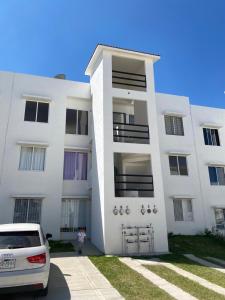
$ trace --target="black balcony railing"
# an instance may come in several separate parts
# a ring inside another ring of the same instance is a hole
[[[128,174],[127,174],[119,174],[115,175],[115,195],[119,197],[122,196],[126,196],[126,192],[129,191],[137,192],[138,196],[153,196],[154,189],[153,180],[153,176],[151,175]]]
[[[114,142],[121,142],[140,143],[149,143],[149,127],[148,125],[134,124],[115,122],[113,122],[113,132]]]
[[[146,87],[146,75],[139,74],[127,72],[112,70],[112,83],[117,85],[126,86],[136,87],[145,89]]]

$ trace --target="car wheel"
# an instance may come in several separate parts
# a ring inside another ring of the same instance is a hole
[[[48,285],[47,287],[37,292],[36,295],[40,297],[44,297],[48,295]]]

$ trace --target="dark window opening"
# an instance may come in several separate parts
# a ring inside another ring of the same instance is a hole
[[[71,109],[67,109],[66,112],[66,133],[69,134],[76,134],[77,115],[77,110]]]
[[[32,101],[26,101],[25,113],[24,117],[24,121],[48,123],[49,105],[49,103],[38,102]]]

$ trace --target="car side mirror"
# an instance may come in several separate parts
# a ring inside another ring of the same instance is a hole
[[[48,239],[52,238],[52,234],[48,233],[47,232],[46,237],[47,241]]]

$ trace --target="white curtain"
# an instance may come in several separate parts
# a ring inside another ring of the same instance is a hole
[[[183,211],[182,200],[178,199],[174,199],[173,201],[174,207],[174,213],[175,221],[184,221]]]
[[[44,170],[45,160],[45,153],[46,149],[44,148],[34,148],[33,157],[32,169],[35,170],[42,171]]]
[[[32,147],[21,147],[20,160],[19,169],[22,170],[31,170],[32,157],[33,149]]]
[[[77,199],[63,199],[62,202],[62,208],[61,227],[64,228],[76,228],[78,227],[79,213],[79,202],[81,202]]]

